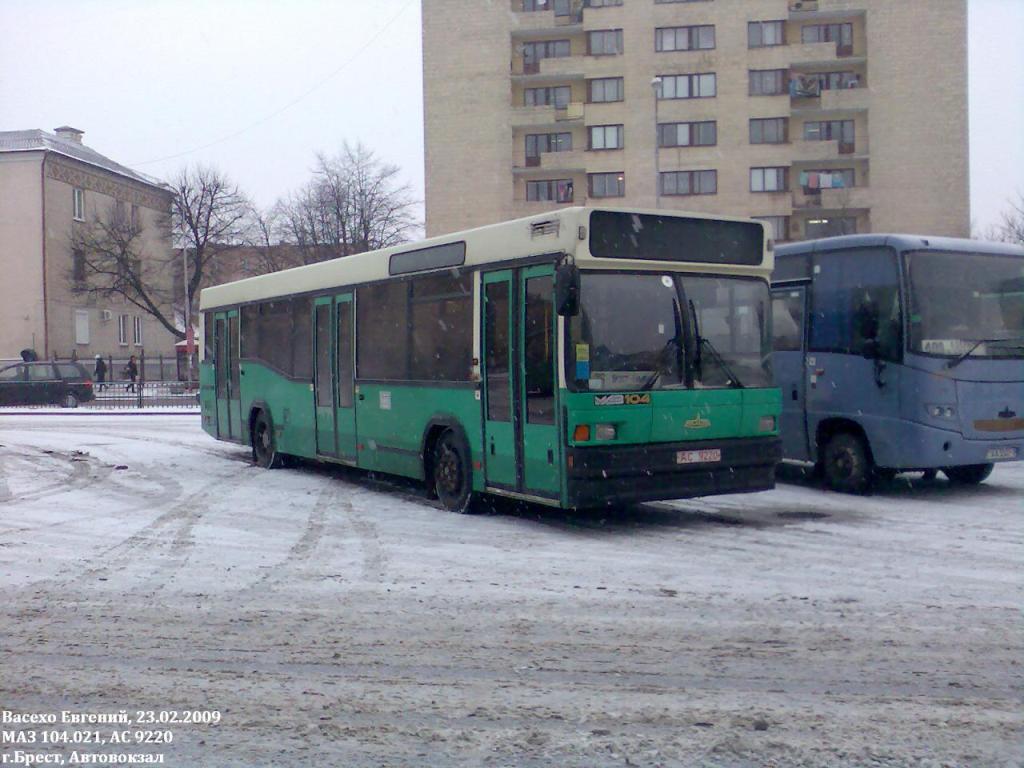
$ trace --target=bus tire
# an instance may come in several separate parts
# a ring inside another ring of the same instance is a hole
[[[959,485],[975,485],[979,484],[989,477],[995,466],[991,463],[983,464],[967,465],[943,468],[942,470],[951,483]]]
[[[434,490],[443,506],[449,511],[463,514],[472,513],[474,509],[475,495],[472,490],[472,469],[469,450],[463,439],[453,429],[446,429],[435,442],[431,465]]]
[[[847,493],[864,494],[870,492],[874,475],[873,462],[865,442],[860,436],[850,432],[843,431],[833,434],[828,440],[823,451],[823,468],[824,478],[828,486],[834,490]]]
[[[259,411],[253,421],[252,427],[251,440],[253,455],[253,460],[256,465],[266,469],[275,469],[283,466],[283,455],[277,451],[273,428],[269,419],[263,411]]]

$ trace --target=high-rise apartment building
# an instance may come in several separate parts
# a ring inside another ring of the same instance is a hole
[[[433,235],[573,204],[607,204],[747,215],[769,220],[779,241],[849,232],[894,231],[964,236],[969,235],[966,0],[430,0],[423,0],[423,32],[427,233]]]

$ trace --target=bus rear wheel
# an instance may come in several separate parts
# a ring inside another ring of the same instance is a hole
[[[251,438],[254,464],[267,469],[274,469],[283,466],[283,457],[277,450],[272,426],[266,415],[261,410],[253,422]]]
[[[447,510],[458,513],[469,513],[473,512],[474,495],[472,491],[472,474],[468,448],[465,443],[454,431],[449,429],[440,436],[435,444],[432,465],[432,481],[439,500]]]
[[[864,494],[870,490],[873,478],[873,463],[863,439],[857,435],[849,432],[840,432],[831,436],[824,447],[822,466],[824,477],[828,486],[834,490],[849,493]]]
[[[943,468],[943,472],[947,477],[951,483],[962,485],[974,485],[979,484],[989,477],[995,466],[990,463],[985,464],[968,465]]]

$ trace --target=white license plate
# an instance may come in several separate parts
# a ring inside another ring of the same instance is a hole
[[[1007,447],[1003,448],[995,448],[987,450],[986,459],[990,460],[1011,459],[1016,459],[1018,454],[1018,449],[1015,447]]]
[[[707,463],[721,462],[721,449],[710,449],[708,450],[680,451],[676,452],[676,464],[682,464]]]

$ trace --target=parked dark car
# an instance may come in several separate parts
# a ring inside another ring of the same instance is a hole
[[[56,404],[70,408],[77,407],[79,403],[94,399],[92,379],[84,367],[77,362],[26,362],[7,365],[0,368],[0,405],[33,405]]]

